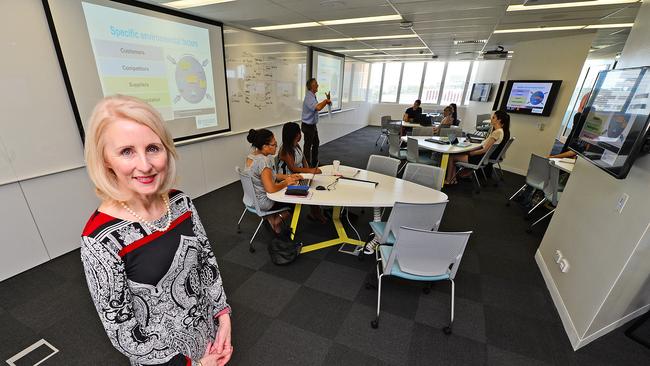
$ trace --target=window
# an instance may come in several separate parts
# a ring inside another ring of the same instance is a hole
[[[381,85],[384,63],[373,63],[371,67],[370,76],[369,86],[368,87],[369,91],[368,98],[368,102],[375,103],[379,102],[379,96]]]
[[[431,62],[427,62],[425,79],[423,84],[422,93],[421,97],[422,103],[437,104],[439,99],[439,95],[441,87],[443,74],[444,73],[445,63],[437,61],[433,61]]]
[[[469,104],[469,100],[472,90],[473,83],[475,82],[479,65],[479,61],[474,61],[473,63],[471,75],[469,81],[465,95],[465,98],[463,104],[465,105]]]
[[[354,66],[354,77],[352,82],[351,101],[365,101],[368,88],[369,72],[370,68],[370,64],[366,63],[355,63]]]
[[[444,83],[444,87],[440,104],[443,105],[447,105],[453,103],[460,104],[463,99],[463,93],[465,88],[467,77],[471,62],[469,61],[459,61],[455,62],[449,62],[448,65]]]
[[[346,62],[344,68],[344,78],[343,83],[342,102],[346,104],[349,100],[350,91],[350,87],[352,75],[352,68],[353,64],[349,62]]]
[[[397,100],[398,89],[400,78],[401,71],[402,67],[402,63],[397,62],[385,63],[384,77],[382,91],[381,102],[396,102]]]
[[[424,62],[408,62],[404,64],[400,93],[399,102],[403,104],[412,104],[419,97],[420,87],[422,80],[422,74],[424,67]]]

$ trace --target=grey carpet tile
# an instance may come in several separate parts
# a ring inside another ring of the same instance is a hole
[[[374,329],[370,327],[371,320],[375,319],[375,308],[354,303],[335,340],[353,349],[372,356],[393,365],[406,365],[408,360],[408,349],[412,339],[414,322],[385,312],[381,314],[378,328]]]
[[[374,357],[352,349],[344,345],[336,343],[331,346],[331,347],[323,365],[352,366],[387,366],[388,364]]]
[[[489,275],[482,275],[481,279],[483,298],[483,302],[488,305],[507,311],[524,316],[546,321],[555,321],[557,313],[550,300],[550,296],[547,289],[529,285],[522,284],[518,282],[510,280],[506,280]]]
[[[350,300],[354,300],[362,286],[365,280],[366,272],[326,261],[322,261],[307,280],[305,286],[313,288],[317,290]],[[349,260],[357,260],[353,258]]]
[[[71,251],[43,264],[43,267],[48,270],[53,272],[67,280],[76,280],[80,278],[85,278],[83,266],[80,259],[80,255],[78,251]]]
[[[408,281],[394,277],[384,276],[382,280],[381,301],[381,311],[402,317],[410,320],[414,319],[417,311],[419,299],[424,288],[427,287],[427,283],[422,282]],[[355,302],[365,305],[372,308],[376,308],[378,290],[374,287],[369,289],[365,285],[356,298]],[[373,285],[376,285],[375,275],[373,272],[368,278]]]
[[[483,304],[459,297],[455,298],[455,310],[453,326],[453,333],[482,343],[486,343],[485,326],[485,318],[483,308]],[[449,325],[450,321],[451,297],[447,294],[432,290],[429,294],[420,296],[418,308],[415,318],[415,322],[427,325],[434,328],[441,329]]]
[[[409,365],[443,365],[448,366],[459,365],[485,365],[486,361],[486,345],[460,336],[455,334],[445,335],[440,329],[434,328],[421,324],[416,324],[413,333],[413,339],[409,352]]]
[[[553,365],[546,362],[533,359],[524,356],[519,354],[504,350],[494,346],[488,345],[487,348],[487,366],[519,366],[523,365],[530,366],[548,366]]]
[[[253,275],[255,271],[251,269],[221,258],[218,263],[220,274],[222,278],[224,288],[228,297],[235,293],[237,289]]]
[[[458,271],[454,280],[455,284],[455,295],[458,297],[466,298],[473,301],[479,302],[483,302],[483,296],[481,283],[482,281],[482,275],[469,272]],[[433,289],[446,293],[451,293],[451,287],[449,281],[439,281],[433,283]],[[461,260],[461,262],[461,268],[463,265]]]
[[[286,366],[321,365],[325,358],[333,341],[302,329],[279,320],[274,320],[258,341],[242,358],[240,365],[265,365],[270,366],[277,365]]]
[[[238,303],[235,301],[230,301],[233,310],[232,315],[232,344],[234,348],[234,352],[230,362],[233,365],[241,365],[244,357],[253,347],[271,325],[273,318],[269,317],[251,309],[245,303]]]
[[[301,284],[305,282],[311,275],[321,262],[319,260],[307,257],[299,256],[297,260],[289,265],[277,265],[269,261],[264,266],[260,268],[260,271],[282,278]]]
[[[288,323],[330,339],[334,339],[341,325],[347,316],[352,305],[351,301],[316,290],[306,287],[301,287],[295,295],[292,300],[284,309],[278,318]]]
[[[36,332],[27,327],[16,319],[9,313],[0,314],[0,323],[1,327],[0,336],[0,359],[5,361],[32,344],[42,338],[36,333]]]
[[[284,308],[291,300],[297,291],[300,285],[294,282],[261,272],[256,272],[235,291],[230,297],[234,301],[241,303],[256,311],[268,316],[275,317],[279,315]]]
[[[256,270],[262,267],[268,262],[270,261],[265,242],[263,245],[257,245],[256,252],[250,254],[248,243],[239,243],[239,245],[235,245],[223,258],[227,260],[251,269]]]
[[[18,275],[0,282],[0,305],[6,310],[10,310],[16,306],[24,303],[42,295],[48,292],[54,291],[64,283],[66,278],[42,266],[38,266]]]

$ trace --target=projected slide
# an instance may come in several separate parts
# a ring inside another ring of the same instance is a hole
[[[318,100],[322,100],[326,98],[325,93],[330,92],[332,103],[332,110],[341,109],[341,93],[343,80],[344,60],[342,57],[327,54],[315,51],[313,60],[315,68],[313,74],[317,80],[319,85],[319,92],[317,96]]]
[[[512,88],[512,89],[507,101],[507,109],[526,109],[531,111],[531,113],[541,114],[543,111],[552,87],[552,83],[520,83],[514,82]]]
[[[216,107],[209,34],[207,29],[144,15],[83,2],[83,10],[102,88],[103,95],[123,94],[138,97],[148,102],[158,110],[166,121],[170,121],[183,118],[194,118],[197,129],[216,127],[218,123]]]

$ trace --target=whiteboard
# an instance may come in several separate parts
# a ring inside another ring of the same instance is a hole
[[[231,131],[236,132],[243,132],[253,128],[259,128],[290,121],[300,121],[306,80],[307,47],[250,32],[224,26],[224,43],[226,62],[226,70],[231,123]]]

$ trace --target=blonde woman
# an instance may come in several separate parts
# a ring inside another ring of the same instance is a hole
[[[124,96],[112,96],[99,101],[92,114],[85,142],[85,154],[88,173],[101,200],[100,206],[92,215],[82,233],[81,256],[90,293],[101,321],[112,344],[130,360],[131,365],[196,365],[205,366],[226,365],[232,354],[230,312],[216,260],[194,205],[185,193],[172,189],[175,180],[177,156],[173,141],[158,112],[142,100]]]

